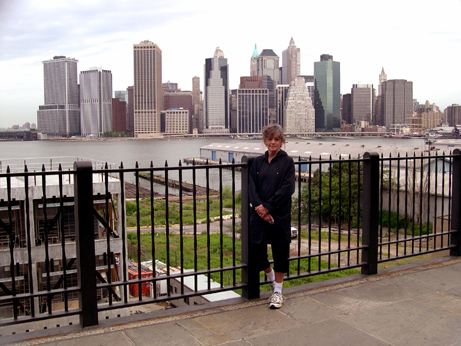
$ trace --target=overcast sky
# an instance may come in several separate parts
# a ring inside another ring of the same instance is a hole
[[[163,81],[177,82],[182,90],[192,90],[192,77],[199,75],[203,89],[203,67],[205,59],[212,57],[216,47],[220,47],[228,60],[230,71],[230,89],[238,88],[239,78],[250,74],[250,59],[256,42],[259,53],[264,49],[272,49],[280,57],[292,37],[301,52],[301,75],[313,75],[313,64],[323,54],[329,54],[341,64],[341,93],[349,93],[353,83],[374,84],[377,89],[380,73],[383,66],[389,79],[405,79],[413,82],[414,97],[422,104],[427,100],[438,105],[442,110],[454,103],[461,104],[461,26],[459,20],[461,0],[416,1],[402,0],[373,1],[367,0],[294,1],[208,0],[135,0],[127,1],[71,0],[0,0],[0,127],[10,127],[15,124],[36,123],[38,106],[44,104],[43,77],[43,61],[61,55],[77,59],[79,72],[98,65],[113,72],[113,90],[124,90],[133,83],[133,45],[147,39],[155,43],[162,49]]]

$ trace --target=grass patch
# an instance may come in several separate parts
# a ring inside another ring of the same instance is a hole
[[[182,220],[183,224],[188,225],[193,224],[194,220],[198,220],[217,217],[221,215],[221,206],[218,198],[208,200],[209,213],[207,213],[207,202],[196,202],[196,211],[194,214],[194,201],[188,201],[182,203],[182,212],[180,212],[180,203],[170,202],[168,204],[163,200],[154,200],[151,205],[151,199],[140,200],[139,205],[139,209],[140,227],[151,226],[153,220],[154,226],[161,226],[167,223],[172,224],[178,224]],[[128,227],[135,227],[137,218],[137,207],[136,202],[126,201],[126,222]],[[232,199],[223,199],[223,205],[224,209],[228,205],[232,206]],[[230,215],[231,211],[222,210],[222,215]],[[168,221],[167,218],[167,211],[168,213]],[[236,209],[237,212],[237,204]]]
[[[170,266],[183,266],[184,269],[192,269],[203,270],[208,269],[208,260],[210,264],[209,268],[216,268],[230,266],[241,263],[241,242],[235,239],[235,258],[233,250],[233,240],[231,236],[226,235],[222,235],[222,245],[221,243],[221,234],[212,234],[208,237],[206,235],[197,235],[196,241],[192,235],[183,236],[182,243],[180,235],[176,234],[170,234],[168,238],[169,245],[168,252],[166,247],[167,239],[165,233],[158,233],[153,240],[151,234],[145,233],[141,235],[141,261],[152,259],[152,247],[154,248],[155,254],[155,258],[167,264],[167,256],[169,256]],[[346,269],[340,271],[310,276],[310,277],[288,280],[284,280],[284,287],[290,287],[361,273],[356,269]],[[230,270],[222,273],[212,273],[211,278],[219,284],[222,280],[224,285],[231,285],[241,283],[241,270]],[[319,264],[317,257],[309,259],[304,259],[300,261],[300,272],[305,273],[318,270]],[[128,256],[138,263],[137,252],[137,241],[135,233],[128,233]],[[290,264],[290,272],[292,276],[298,272],[298,261],[292,261]],[[321,260],[320,265],[321,270],[328,270],[328,262]],[[260,277],[261,281],[265,279],[262,271]],[[330,267],[332,268],[337,267],[331,262]],[[181,247],[183,250],[183,258],[181,258]],[[271,253],[269,250],[269,256],[271,259]]]

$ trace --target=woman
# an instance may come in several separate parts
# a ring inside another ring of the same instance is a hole
[[[282,306],[284,300],[282,289],[284,275],[289,269],[289,249],[291,241],[291,197],[295,189],[295,169],[293,159],[286,154],[281,148],[285,141],[283,130],[280,125],[268,125],[262,130],[264,144],[267,148],[265,154],[254,159],[250,172],[249,192],[251,205],[250,226],[251,258],[257,265],[258,270],[263,270],[271,283],[273,293],[269,300],[269,308],[276,309]],[[273,270],[270,265],[267,254],[267,244],[271,244],[274,266]]]

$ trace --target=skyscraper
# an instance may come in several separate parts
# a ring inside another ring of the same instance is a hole
[[[389,80],[382,83],[382,103],[381,105],[383,121],[385,122],[382,124],[392,131],[397,125],[400,126],[405,124],[407,118],[412,116],[413,112],[413,86],[412,82],[400,79],[401,80]]]
[[[286,104],[290,85],[284,84],[279,84],[276,88],[276,99],[277,103],[276,116],[276,123],[283,127],[285,130],[286,128]]]
[[[456,104],[452,104],[452,105],[447,107],[445,111],[446,115],[446,122],[450,125],[448,126],[453,126],[460,125],[461,123],[461,105]]]
[[[378,94],[379,95],[383,94],[382,93],[382,83],[386,81],[387,81],[387,75],[384,70],[384,68],[382,68],[382,70],[379,76]]]
[[[259,55],[258,51],[257,50],[257,45],[255,44],[254,50],[252,56],[251,55],[250,70],[250,76],[256,76],[257,74],[257,59]]]
[[[127,89],[128,99],[127,109],[126,120],[127,133],[131,135],[132,136],[134,136],[134,87],[130,85]]]
[[[43,61],[44,73],[44,105],[39,106],[37,113],[37,117],[38,129],[46,134],[64,136],[76,135],[80,133],[80,124],[78,106],[77,60],[63,56],[56,56],[51,60]]]
[[[164,110],[175,109],[188,109],[188,114],[189,120],[188,118],[187,123],[190,127],[192,121],[192,117],[194,110],[193,102],[192,101],[193,97],[193,93],[190,91],[170,90],[172,91],[164,93]],[[186,133],[192,133],[192,128],[189,128]],[[171,114],[167,113],[167,116]],[[181,133],[183,133],[182,130],[181,128]]]
[[[298,133],[315,132],[315,111],[308,91],[305,85],[304,78],[299,77],[294,79],[293,83],[289,86],[286,104],[286,112],[285,131],[288,133]]]
[[[262,87],[261,77],[257,76],[251,76],[247,77],[241,77],[239,89],[232,90],[232,94],[235,98],[236,133],[260,133],[263,127],[268,124],[269,117],[269,94],[268,89]]]
[[[118,100],[123,101],[127,103],[128,103],[128,91],[126,90],[117,90],[113,92],[115,93],[114,94],[115,98],[120,99]]]
[[[276,102],[275,95],[276,91],[276,87],[280,82],[279,58],[272,49],[264,49],[259,56],[255,58],[256,64],[256,75],[262,77],[262,84],[263,88],[267,88],[269,91],[269,108],[274,111],[274,115],[275,117]]]
[[[356,123],[364,121],[370,124],[374,121],[374,113],[375,91],[372,84],[354,84],[351,90],[351,110],[352,116],[351,123],[356,124]]]
[[[197,75],[192,78],[192,98],[193,110],[192,121],[191,125],[192,129],[196,128],[199,132],[203,131],[204,126],[203,111],[203,105],[200,88],[200,79]]]
[[[80,114],[81,132],[82,135],[94,135],[99,136],[105,132],[113,131],[112,102],[112,71],[104,70],[100,67],[94,67],[87,71],[80,72],[80,104],[81,110]]]
[[[135,137],[148,137],[160,133],[160,113],[163,108],[162,77],[162,52],[160,48],[152,42],[146,40],[138,44],[133,44],[134,54],[134,133]]]
[[[113,98],[112,102],[113,130],[115,132],[127,132],[126,119],[127,121],[127,103],[117,98]]]
[[[229,94],[229,66],[222,50],[218,47],[215,51],[213,58],[209,58],[205,60],[204,91],[205,92],[204,105],[205,127],[204,132],[213,133],[225,133],[230,131],[230,117]]]
[[[320,58],[320,62],[314,62],[315,93],[314,100],[315,98],[315,130],[320,132],[325,131],[340,131],[340,63],[333,61],[333,55],[323,54]]]
[[[300,53],[300,48],[297,48],[293,39],[291,38],[288,48],[282,52],[282,67],[281,84],[293,84],[296,77],[300,76],[300,58],[301,60]]]

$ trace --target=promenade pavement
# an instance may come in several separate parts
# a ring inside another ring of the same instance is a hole
[[[99,327],[69,331],[60,330],[59,335],[35,337],[34,339],[13,343],[19,345],[71,346],[76,345],[226,345],[238,346],[261,345],[400,345],[409,346],[438,345],[461,345],[461,258],[443,257],[407,265],[381,270],[379,274],[370,276],[359,275],[284,289],[286,300],[281,309],[270,310],[267,302],[268,292],[261,294],[261,299],[249,301],[241,299],[230,302],[198,307],[182,311],[181,308],[165,310],[162,315],[151,313],[135,315],[113,326],[104,320]],[[18,340],[17,336],[2,336],[0,343]]]

